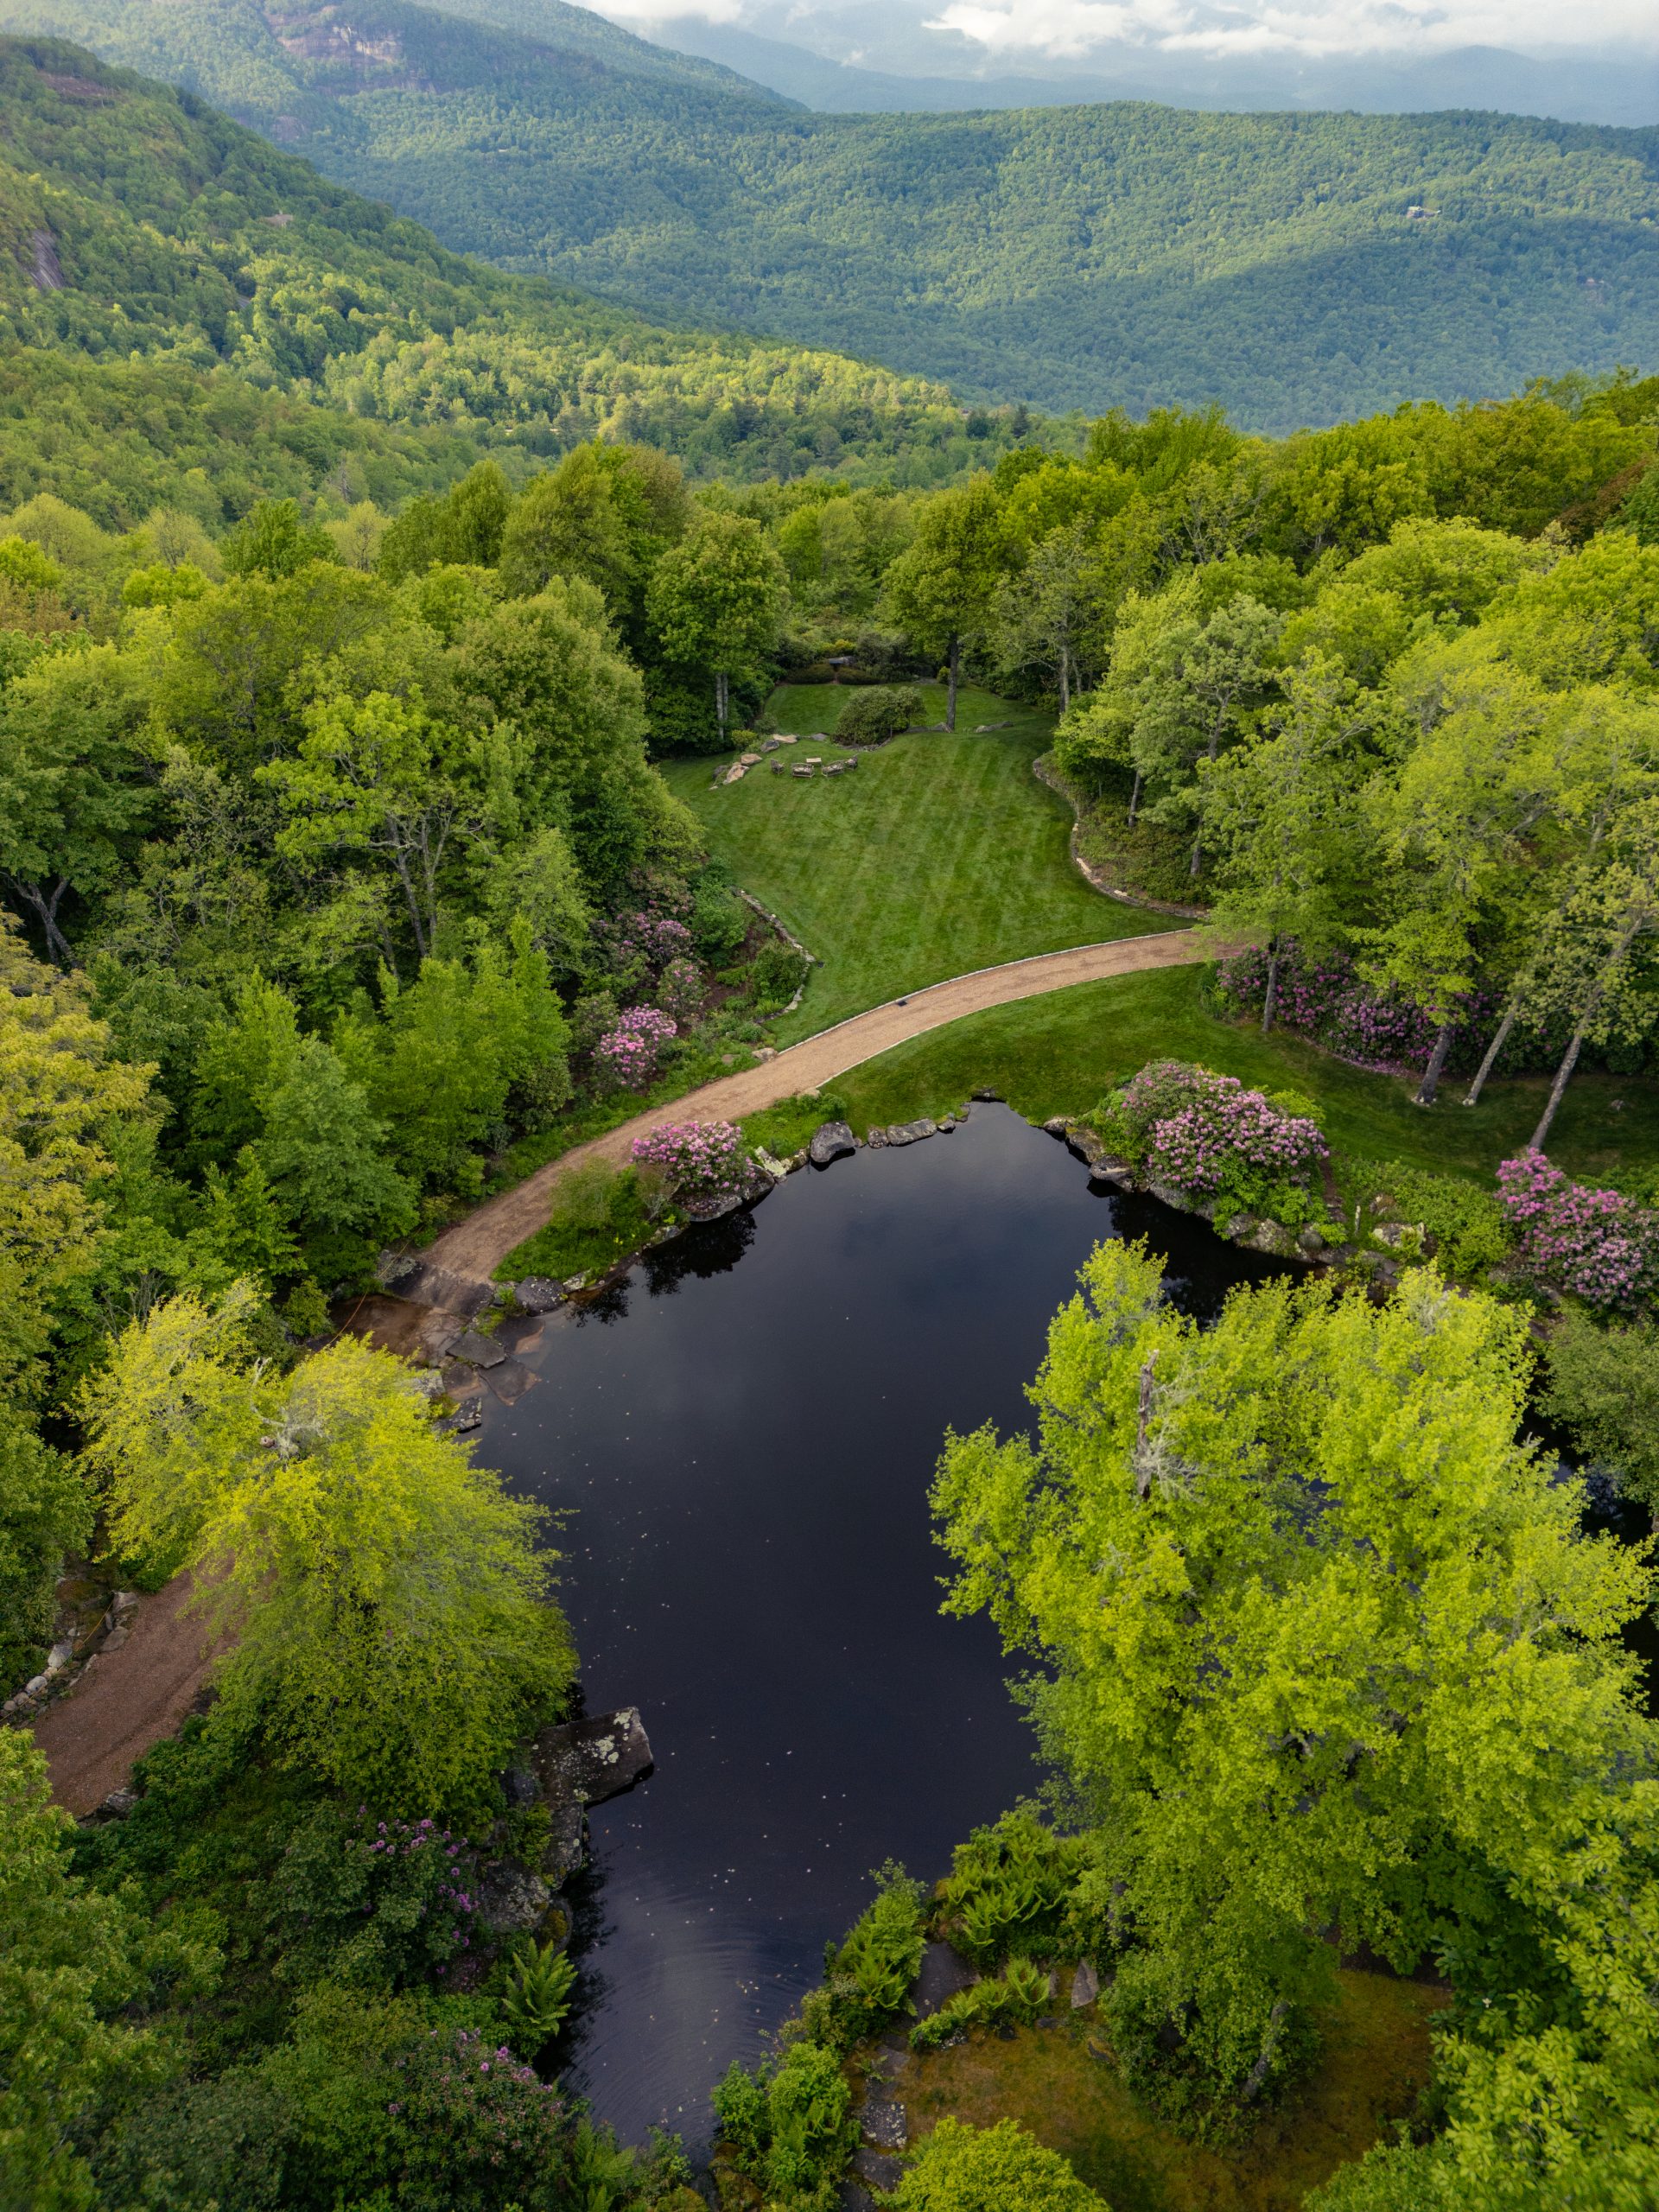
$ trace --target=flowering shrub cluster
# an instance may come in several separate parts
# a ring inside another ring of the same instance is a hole
[[[707,994],[704,979],[695,961],[688,957],[677,957],[667,963],[658,982],[657,996],[665,1012],[678,1023],[690,1020],[702,1006]]]
[[[729,1195],[740,1186],[742,1163],[741,1143],[738,1128],[725,1122],[666,1123],[632,1141],[632,1155],[636,1164],[657,1166],[687,1197],[699,1199]]]
[[[1307,1186],[1326,1154],[1326,1146],[1307,1102],[1287,1095],[1275,1098],[1246,1088],[1236,1078],[1173,1059],[1151,1062],[1091,1116],[1103,1140],[1123,1156],[1145,1166],[1153,1179],[1217,1204],[1217,1212],[1257,1211],[1294,1226],[1312,1215]]]
[[[1427,1063],[1439,1027],[1433,1016],[1402,992],[1380,991],[1361,981],[1347,955],[1303,956],[1293,946],[1281,955],[1275,1002],[1274,1022],[1287,1029],[1309,1037],[1338,1056],[1373,1072],[1396,1072]],[[1259,1014],[1266,995],[1268,963],[1266,951],[1256,947],[1222,963],[1216,986],[1224,1003],[1233,1011]],[[1483,1002],[1469,1001],[1465,1037],[1491,1011]]]
[[[598,1066],[617,1082],[631,1088],[645,1088],[658,1069],[664,1046],[677,1035],[677,1024],[670,1015],[656,1007],[642,1006],[628,1009],[620,1015],[615,1027],[600,1038],[594,1052]]]
[[[1616,1192],[1576,1184],[1541,1154],[1529,1149],[1499,1165],[1499,1196],[1509,1221],[1518,1237],[1518,1265],[1531,1279],[1578,1296],[1593,1306],[1630,1308],[1659,1291],[1659,1213]]]
[[[396,1981],[423,1977],[469,1948],[475,1904],[472,1884],[475,1857],[466,1840],[433,1821],[375,1820],[363,1806],[350,1818],[332,1805],[317,1808],[290,1839],[276,1881],[295,1948],[330,1955],[332,1971],[349,1976],[357,1969]],[[341,1946],[349,1953],[352,1964],[340,1958]]]
[[[556,2083],[544,2082],[505,2046],[491,2047],[476,2031],[435,2031],[392,2063],[400,2078],[385,2108],[398,2127],[405,2164],[397,2202],[429,2212],[450,2212],[517,2199],[526,2206],[567,2201],[557,2187],[569,2161],[564,2136],[565,2107]]]

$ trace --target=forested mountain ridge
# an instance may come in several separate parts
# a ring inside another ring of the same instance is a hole
[[[1484,115],[1201,114],[1128,103],[965,115],[810,115],[705,65],[651,49],[574,9],[532,10],[521,0],[465,0],[444,13],[378,0],[344,18],[327,3],[264,11],[252,0],[198,0],[162,11],[127,0],[0,0],[0,26],[59,33],[183,83],[309,156],[325,171],[428,223],[448,245],[684,317],[717,318],[946,379],[966,394],[1086,410],[1219,400],[1247,426],[1274,432],[1429,397],[1450,400],[1504,390],[1569,365],[1597,372],[1659,352],[1659,133]]]
[[[373,460],[380,479],[356,486],[386,505],[457,475],[483,450],[499,450],[510,472],[594,435],[648,437],[702,474],[798,475],[809,468],[862,468],[920,483],[957,473],[1005,434],[986,417],[970,424],[943,389],[831,356],[729,334],[664,329],[622,308],[460,258],[412,223],[321,179],[305,159],[280,152],[195,99],[96,62],[81,50],[53,41],[0,41],[0,314],[7,336],[53,355],[50,365],[14,355],[0,372],[0,499],[51,489],[111,524],[130,524],[159,498],[177,499],[176,469],[214,462],[214,527],[233,519],[261,493],[284,495],[314,485],[346,449]],[[200,444],[204,410],[241,426],[226,440]],[[266,440],[263,459],[244,484],[253,437]],[[236,388],[207,393],[200,380],[229,372]],[[296,475],[296,440],[309,459]]]

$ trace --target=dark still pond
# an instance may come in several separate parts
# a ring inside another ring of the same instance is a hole
[[[929,1880],[946,1869],[952,1845],[1036,1784],[1030,1738],[1004,1686],[1008,1667],[987,1623],[944,1619],[925,1495],[945,1428],[1022,1425],[1048,1322],[1096,1241],[1147,1234],[1189,1310],[1214,1311],[1230,1286],[1274,1271],[1150,1200],[1099,1197],[1065,1148],[1000,1106],[982,1104],[953,1134],[791,1176],[759,1209],[665,1246],[598,1311],[556,1316],[524,1357],[539,1380],[514,1406],[490,1408],[479,1456],[563,1515],[563,1596],[581,1652],[588,1709],[638,1704],[657,1756],[653,1777],[592,1815],[594,1860],[582,1908],[582,2004],[565,2044],[563,2077],[629,2140],[659,2121],[702,2140],[709,2089],[734,2056],[748,2060],[820,1974],[823,1950],[868,1901],[868,1870],[893,1856]]]

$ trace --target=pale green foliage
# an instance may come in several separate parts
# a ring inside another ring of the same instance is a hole
[[[952,1939],[966,1956],[982,1964],[991,1964],[1008,1953],[1051,1947],[1072,1885],[1081,1869],[1085,1852],[1077,1840],[1058,1837],[1030,1810],[1023,1808],[976,1832],[953,1853],[953,1870],[940,1891],[942,1907],[950,1919]]]
[[[1106,2201],[1080,2180],[1065,2157],[1043,2146],[1011,2119],[984,2130],[948,2116],[917,2145],[893,2202],[899,2212],[1109,2212]]]
[[[1090,1815],[1097,1863],[1082,1885],[1140,1945],[1113,1992],[1115,2032],[1152,2068],[1158,2023],[1184,2022],[1183,2064],[1206,2094],[1237,2095],[1273,2075],[1329,1971],[1328,1927],[1403,1964],[1453,1933],[1475,1896],[1514,1885],[1586,1778],[1649,1751],[1618,1629],[1645,1604],[1649,1574],[1638,1554],[1577,1533],[1578,1501],[1516,1438],[1528,1365],[1522,1324],[1486,1298],[1452,1296],[1430,1273],[1410,1274],[1387,1308],[1280,1285],[1235,1295],[1215,1328],[1201,1332],[1161,1303],[1160,1268],[1137,1248],[1107,1244],[1083,1270],[1086,1293],[1058,1316],[1036,1390],[1039,1440],[952,1438],[934,1492],[945,1544],[960,1566],[951,1609],[988,1609],[1011,1648],[1041,1655],[1054,1673],[1029,1691],[1046,1748],[1065,1762]]]
[[[980,474],[961,486],[939,493],[921,509],[912,541],[890,565],[886,576],[887,601],[895,620],[928,652],[946,654],[956,641],[974,639],[989,622],[1003,563],[1004,536],[1000,507],[990,477]]]
[[[652,572],[646,601],[650,622],[665,659],[683,667],[742,674],[757,669],[773,644],[785,589],[784,565],[758,524],[747,518],[706,510],[699,514],[681,542],[665,551]]]
[[[859,2031],[867,2031],[884,2017],[902,2011],[914,2011],[910,1994],[919,1971],[924,1947],[924,1916],[920,1885],[906,1877],[895,1864],[880,1870],[878,1897],[861,1917],[839,1948],[832,1948],[826,1959],[826,1972],[832,1984],[843,1981],[851,1985],[850,1996],[860,2013]]]
[[[956,1994],[911,2031],[911,2046],[919,2050],[938,2048],[964,2031],[1009,2022],[1028,2025],[1042,2014],[1054,1999],[1049,1969],[1026,1957],[1010,1957],[1001,1975],[986,1975]]]
[[[733,2148],[741,2170],[764,2186],[766,2204],[783,2212],[831,2212],[842,2169],[857,2140],[856,2123],[850,2117],[851,2091],[836,2051],[815,2041],[799,2040],[791,2044],[780,2061],[748,2074],[734,2061],[714,2094],[714,2106],[721,2136]]]
[[[108,1483],[111,1541],[151,1573],[193,1567],[208,1613],[232,1641],[219,1676],[228,1702],[258,1714],[283,1756],[376,1802],[422,1807],[472,1802],[523,1726],[556,1704],[570,1677],[571,1658],[562,1618],[547,1596],[550,1557],[533,1548],[539,1509],[505,1496],[495,1475],[470,1465],[466,1444],[438,1433],[402,1361],[344,1337],[283,1377],[249,1362],[240,1338],[252,1295],[244,1286],[213,1310],[188,1295],[165,1301],[124,1335],[83,1395],[91,1465]]]

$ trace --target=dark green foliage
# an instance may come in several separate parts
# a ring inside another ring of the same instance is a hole
[[[513,1955],[503,1976],[502,2009],[512,2032],[514,2048],[533,2057],[556,2033],[569,2013],[577,1971],[568,1953],[556,1949],[551,1942],[537,1943],[531,1940]]]
[[[1550,1332],[1544,1348],[1548,1382],[1542,1398],[1546,1411],[1567,1427],[1580,1453],[1616,1469],[1627,1492],[1650,1507],[1659,1504],[1659,1325],[1650,1320],[1602,1326],[1582,1306],[1569,1306]]]
[[[0,22],[77,36],[109,57],[182,82],[273,134],[303,118],[305,149],[327,172],[498,263],[648,301],[674,321],[755,325],[1001,401],[1016,391],[1050,409],[1221,401],[1252,427],[1282,431],[1432,395],[1448,400],[1503,389],[1556,365],[1603,370],[1656,355],[1654,134],[1484,114],[1227,116],[1124,103],[962,115],[807,115],[711,71],[623,40],[597,54],[579,17],[514,11],[512,31],[381,2],[382,57],[285,48],[251,0],[215,0],[160,15],[143,0],[9,0]],[[702,454],[763,452],[780,476],[835,461],[873,431],[881,403],[872,387],[788,420],[779,387],[742,378],[710,384],[678,410]],[[221,284],[149,249],[150,283],[190,296],[210,329],[235,312]],[[982,410],[950,426],[963,454],[1007,435],[1007,416]],[[510,373],[514,356],[461,347],[461,365]],[[302,364],[316,343],[308,328],[285,340],[283,358]],[[374,397],[402,385],[373,364],[361,379]],[[574,376],[559,395],[576,412],[585,397]]]
[[[1434,1241],[1438,1262],[1446,1272],[1461,1281],[1475,1277],[1503,1259],[1511,1248],[1512,1236],[1497,1195],[1460,1177],[1437,1175],[1392,1160],[1373,1171],[1367,1179],[1374,1191],[1390,1199],[1389,1217],[1403,1224],[1421,1226]]]
[[[1022,1808],[1003,1815],[996,1823],[978,1829],[954,1853],[952,1873],[941,1886],[938,1915],[954,1945],[976,1963],[989,1967],[1004,1959],[1044,1957],[1052,1955],[1064,1918],[1072,1885],[1086,1858],[1086,1847],[1077,1839],[1058,1836],[1031,1810]]]
[[[79,1472],[67,1458],[43,1442],[22,1412],[0,1403],[0,1684],[14,1687],[33,1674],[44,1660],[54,1611],[54,1586],[64,1557],[86,1543],[92,1533],[93,1504]]]
[[[714,2093],[714,2107],[721,2137],[734,2151],[739,2169],[763,2184],[768,2201],[792,2212],[830,2212],[842,2171],[857,2140],[857,2126],[850,2113],[851,2092],[837,2052],[813,2041],[793,2042],[775,2065],[764,2063],[751,2075],[734,2062]]]
[[[807,974],[806,963],[791,947],[775,939],[763,946],[750,966],[750,976],[756,1009],[764,1012],[775,1011],[786,1006]]]
[[[1055,2001],[1049,1970],[1028,1958],[1010,1956],[1000,1975],[988,1974],[960,1992],[911,2031],[910,2043],[918,2051],[939,2048],[969,2030],[1004,2024],[1030,2025]]]
[[[911,686],[891,688],[876,686],[854,691],[842,707],[834,733],[839,742],[850,745],[872,745],[880,743],[918,722],[924,710],[921,691]]]
[[[742,946],[750,925],[751,915],[723,882],[707,877],[697,887],[690,924],[695,945],[699,957],[715,968],[725,964]]]

